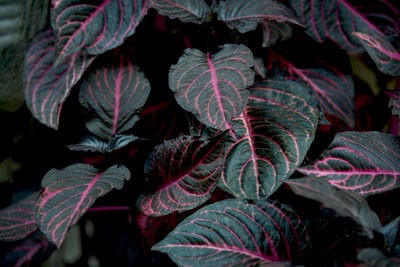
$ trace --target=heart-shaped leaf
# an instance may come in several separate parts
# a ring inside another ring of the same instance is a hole
[[[264,20],[271,20],[281,22],[288,22],[301,25],[301,24],[292,11],[284,5],[274,0],[224,0],[219,2],[214,11],[218,14],[218,19],[226,22],[227,26],[232,29],[236,28],[239,32],[244,33],[256,29],[258,23],[260,23]]]
[[[121,149],[121,148],[138,139],[138,137],[131,135],[116,135],[107,142],[102,141],[94,136],[86,136],[81,142],[77,144],[67,145],[70,150],[78,151],[95,152],[104,153],[108,152],[109,153],[115,150]]]
[[[336,116],[342,120],[351,127],[354,127],[355,114],[354,113],[354,84],[351,76],[343,74],[338,70],[331,67],[330,69],[326,68],[304,69],[298,68],[289,62],[287,65],[290,72],[299,76],[305,83],[309,85],[314,92],[321,106],[324,113]]]
[[[312,0],[288,0],[302,23],[306,26],[306,31],[311,37],[317,41],[322,42],[329,39],[336,43],[342,48],[350,52],[359,52],[363,51],[361,44],[358,38],[352,34],[358,32],[380,36],[385,36],[389,37],[399,32],[398,18],[387,1],[374,0],[372,1],[367,0],[359,1],[337,0],[314,1]]]
[[[247,87],[253,84],[254,80],[254,71],[249,68],[253,67],[254,61],[251,50],[243,45],[238,45],[226,44],[221,51],[211,56],[210,53],[205,54],[196,49],[186,49],[176,65],[171,66],[169,77],[169,85],[172,91],[174,91],[177,102],[186,110],[193,113],[197,119],[208,126],[223,130],[230,129],[232,117],[239,116],[247,103],[248,93]]]
[[[59,119],[63,104],[70,92],[72,88],[79,80],[88,66],[93,62],[94,58],[79,52],[73,54],[57,63],[54,62],[55,55],[54,38],[52,30],[48,29],[35,36],[29,44],[25,59],[24,78],[24,88],[25,100],[27,105],[34,117],[47,126],[57,129],[59,124]]]
[[[114,188],[119,189],[123,187],[124,181],[130,179],[130,172],[126,167],[119,165],[115,165],[103,172],[95,168],[90,165],[78,163],[67,167],[61,170],[51,169],[45,176],[42,181],[42,185],[43,189],[38,198],[35,205],[35,215],[36,221],[41,231],[45,234],[49,241],[60,247],[66,235],[68,229],[77,222],[82,215],[87,211],[97,198],[106,194]]]
[[[209,205],[199,210],[184,220],[163,240],[154,246],[153,250],[161,251],[168,254],[174,262],[181,266],[267,266],[271,262],[286,260],[296,263],[302,259],[303,253],[309,246],[309,238],[305,226],[293,210],[286,206],[275,202],[264,200],[258,200],[248,203],[234,199],[229,199]]]
[[[37,230],[37,226],[34,215],[34,206],[35,200],[39,193],[37,192],[31,194],[19,201],[0,211],[0,241],[12,241],[22,239]]]
[[[374,211],[370,209],[366,200],[360,196],[349,192],[339,190],[334,187],[324,180],[308,177],[304,178],[296,179],[289,179],[284,182],[289,185],[294,193],[307,198],[321,202],[326,207],[332,209],[340,215],[350,217],[364,228],[370,239],[374,238],[372,230],[379,231],[381,226],[378,216]]]
[[[172,140],[166,141],[162,144],[156,147],[145,164],[145,172],[151,179],[155,179],[159,184],[157,191],[152,194],[139,198],[137,202],[139,209],[147,215],[154,216],[162,216],[177,211],[182,211],[192,209],[200,205],[209,199],[213,190],[215,189],[217,180],[220,176],[223,163],[223,146],[220,144],[224,134],[222,134],[208,141],[199,137],[183,136]]]
[[[261,24],[262,25],[263,33],[263,40],[262,47],[268,47],[273,45],[277,43],[278,40],[284,41],[292,36],[292,27],[290,23],[281,23],[273,21],[264,20]]]
[[[390,98],[389,101],[389,107],[393,108],[392,109],[392,114],[400,117],[400,89],[394,89],[396,90],[385,91]]]
[[[376,35],[372,35],[356,32],[354,35],[358,37],[361,43],[367,52],[371,57],[377,66],[380,71],[384,73],[389,75],[396,76],[400,75],[400,52],[393,47],[390,42],[389,42],[380,36]]]
[[[288,178],[301,163],[314,137],[318,121],[318,110],[307,91],[300,83],[276,76],[254,84],[250,89],[250,94],[248,104],[241,115],[233,119],[233,143],[227,151],[222,179],[220,181],[220,187],[237,197],[255,199],[268,197],[281,185],[282,181]]]
[[[111,59],[105,63],[96,67],[81,84],[79,99],[82,105],[90,112],[94,112],[97,116],[86,124],[87,128],[93,133],[101,138],[108,140],[119,134],[129,130],[139,119],[138,113],[145,103],[150,93],[150,84],[143,73],[138,66],[134,65],[127,55],[121,53],[112,60]]]
[[[206,21],[209,21],[210,12],[210,8],[207,3],[203,0],[193,0],[189,1],[185,0],[150,0],[151,7],[156,9],[158,13],[162,15],[167,16],[172,19],[177,18],[183,22],[188,22],[200,24]]]
[[[146,0],[100,0],[96,1],[88,0],[61,0],[57,1],[53,0],[53,7],[51,11],[51,23],[55,33],[56,38],[57,54],[59,60],[82,50],[91,55],[97,55],[116,47],[122,44],[125,39],[134,33],[137,26],[146,14],[148,9]]]
[[[399,138],[393,135],[379,132],[345,132],[337,134],[335,138],[328,148],[322,153],[321,158],[312,165],[305,166],[298,169],[301,173],[314,177],[326,179],[333,185],[341,189],[352,191],[364,195],[369,195],[387,191],[395,188],[400,187],[400,142]]]

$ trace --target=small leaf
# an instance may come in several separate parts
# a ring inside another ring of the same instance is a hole
[[[13,241],[25,238],[27,236],[37,230],[37,227],[34,216],[34,206],[35,200],[38,195],[38,191],[29,195],[21,200],[17,202],[12,204],[6,208],[0,211],[0,241]]]
[[[400,89],[393,89],[395,90],[385,91],[389,96],[390,97],[389,102],[389,107],[393,108],[392,109],[392,114],[397,116],[400,117]]]
[[[262,58],[254,58],[254,67],[256,74],[257,75],[261,76],[264,79],[267,72],[266,67],[265,69],[264,63]]]
[[[115,150],[121,149],[121,148],[138,139],[138,137],[131,135],[116,135],[107,142],[102,141],[94,136],[86,136],[81,142],[77,144],[67,145],[70,150],[90,152],[109,153]]]
[[[200,24],[206,21],[209,21],[210,12],[210,8],[204,0],[193,0],[189,1],[183,0],[150,0],[151,7],[156,9],[158,13],[162,15],[167,16],[172,19],[177,18],[183,22],[188,22]]]
[[[43,189],[38,198],[35,205],[35,215],[36,221],[41,231],[45,234],[49,241],[60,247],[66,235],[68,228],[75,224],[83,214],[87,211],[97,198],[104,195],[114,188],[121,189],[125,180],[130,180],[130,172],[126,167],[119,165],[115,165],[103,172],[89,165],[80,163],[69,166],[62,170],[52,169],[45,176],[42,181],[42,185]]]
[[[292,36],[292,28],[291,24],[287,23],[281,23],[273,21],[265,20],[264,20],[261,25],[262,25],[263,35],[263,40],[262,47],[268,47],[273,45],[277,43],[278,40],[284,41]]]
[[[393,135],[379,132],[346,132],[342,133],[338,133],[333,141],[327,149],[322,154],[320,158],[312,165],[303,166],[297,170],[307,175],[328,180],[330,184],[344,190],[352,191],[362,195],[369,195],[387,191],[400,187],[400,142],[399,138]]]
[[[100,0],[96,1],[88,0],[63,0],[57,1],[53,0],[53,7],[51,11],[51,23],[55,33],[56,38],[57,54],[59,60],[82,50],[91,55],[98,55],[103,53],[122,44],[127,37],[134,34],[136,27],[147,13],[147,5],[146,0]]]
[[[363,248],[357,255],[357,259],[367,265],[367,267],[396,267],[400,266],[400,260],[398,259],[395,260],[391,258],[386,257],[381,251],[376,248]]]
[[[81,82],[79,99],[82,105],[90,112],[94,112],[97,116],[86,124],[87,128],[93,133],[99,137],[106,140],[113,138],[116,134],[120,134],[132,128],[139,118],[138,113],[145,103],[150,93],[150,84],[143,73],[138,66],[134,65],[127,55],[121,52],[118,56],[104,64],[97,67]]]
[[[222,134],[208,141],[199,137],[183,136],[172,140],[166,141],[162,144],[156,147],[145,164],[145,174],[160,183],[156,192],[138,199],[137,205],[140,210],[147,215],[154,216],[162,216],[177,211],[182,211],[192,209],[200,205],[209,199],[213,190],[215,189],[217,180],[220,176],[222,168],[223,148],[220,144],[224,134]]]
[[[79,80],[88,66],[93,62],[94,58],[79,52],[73,54],[57,63],[54,62],[55,53],[54,38],[51,28],[36,35],[30,43],[25,58],[24,81],[24,88],[25,100],[27,105],[34,117],[47,126],[57,129],[59,124],[59,119],[63,104],[68,96],[72,88]]]
[[[358,32],[355,32],[354,35],[358,37],[361,43],[367,52],[371,57],[377,66],[380,71],[384,73],[389,75],[396,76],[400,75],[400,52],[393,47],[390,42],[389,42],[380,36],[376,35],[371,35]]]
[[[265,198],[272,194],[281,184],[283,180],[287,179],[301,163],[314,137],[318,121],[318,110],[307,91],[300,83],[276,76],[254,84],[250,89],[250,96],[247,106],[241,115],[233,119],[233,142],[227,151],[222,179],[220,181],[221,188],[231,193],[238,198],[248,198],[252,199]]]
[[[284,5],[274,0],[225,0],[220,2],[215,8],[215,11],[218,15],[218,19],[226,22],[228,27],[232,29],[236,28],[239,32],[244,33],[256,29],[258,23],[260,23],[264,20],[271,20],[281,22],[288,22],[300,25],[301,24],[291,10]]]
[[[309,246],[309,238],[304,225],[295,212],[285,205],[270,201],[259,200],[249,203],[234,199],[229,199],[209,205],[199,210],[184,220],[163,240],[154,246],[153,250],[168,253],[172,260],[180,266],[269,266],[269,262],[277,262],[287,260],[295,263],[300,261],[303,257],[303,253]]]
[[[186,49],[176,65],[171,66],[169,77],[169,85],[172,91],[174,91],[177,102],[186,110],[193,113],[198,120],[210,127],[225,130],[230,128],[232,118],[240,115],[247,102],[248,94],[247,87],[253,84],[254,80],[254,71],[249,68],[253,67],[254,61],[251,51],[245,45],[237,45],[227,44],[223,46],[222,50],[211,56],[208,52],[206,55],[197,49]]]
[[[391,222],[380,229],[380,232],[384,235],[386,244],[389,250],[390,249],[395,249],[396,245],[398,247],[400,247],[400,245],[397,241],[396,243],[396,238],[399,232],[400,228],[400,217],[397,217],[396,219]]]
[[[381,225],[378,216],[374,211],[370,209],[366,200],[360,196],[347,192],[339,190],[332,186],[326,180],[307,177],[306,178],[294,179],[289,179],[284,182],[289,185],[294,193],[307,198],[321,202],[326,207],[332,209],[341,216],[346,216],[350,217],[359,224],[364,227],[365,232],[366,232],[371,240],[373,237],[373,233],[371,230],[379,231]]]

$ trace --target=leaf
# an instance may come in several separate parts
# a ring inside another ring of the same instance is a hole
[[[274,0],[225,0],[220,2],[215,8],[215,11],[218,15],[218,19],[224,21],[230,29],[237,29],[241,34],[256,29],[258,23],[260,23],[264,20],[271,20],[281,22],[288,22],[300,25],[301,24],[291,10],[284,5]]]
[[[126,38],[134,34],[136,27],[147,13],[148,8],[146,0],[99,0],[95,1],[91,0],[63,0],[57,1],[53,0],[53,7],[51,11],[51,23],[55,33],[58,60],[62,59],[70,55],[83,50],[90,55],[98,55],[103,53],[122,44]]]
[[[386,247],[387,245],[388,249],[392,249],[395,250],[397,246],[398,247],[400,248],[400,245],[397,241],[396,243],[396,238],[399,232],[400,226],[400,217],[398,217],[391,222],[380,229],[380,233],[385,237]]]
[[[345,75],[338,70],[333,68],[323,68],[303,69],[295,67],[292,63],[288,63],[288,71],[297,75],[314,91],[317,98],[321,105],[323,112],[337,117],[344,121],[348,126],[353,127],[355,122],[354,101],[354,84],[351,75]]]
[[[314,177],[326,179],[332,185],[344,190],[352,191],[362,195],[370,195],[391,190],[400,186],[399,175],[400,177],[400,142],[399,138],[393,135],[379,132],[345,132],[343,133],[338,133],[333,141],[330,145],[322,154],[320,158],[314,164],[305,166],[298,169],[301,173]]]
[[[254,84],[250,89],[250,96],[247,106],[241,115],[233,119],[233,143],[227,151],[222,179],[220,181],[221,188],[231,193],[238,198],[256,199],[268,197],[281,185],[282,181],[288,178],[301,163],[314,137],[318,121],[318,110],[307,91],[301,84],[276,76]]]
[[[229,199],[209,205],[199,210],[180,223],[167,237],[152,248],[154,250],[167,253],[174,262],[181,266],[267,266],[271,262],[286,260],[296,263],[303,259],[303,253],[309,246],[309,238],[304,225],[294,211],[282,204],[265,200],[258,200],[248,203],[235,199]]]
[[[268,47],[273,45],[277,43],[278,40],[284,41],[292,36],[292,29],[291,24],[287,23],[281,23],[273,21],[265,20],[260,24],[262,25],[263,35],[263,40],[262,47]]]
[[[265,69],[264,63],[262,58],[254,58],[254,67],[256,74],[257,75],[261,76],[264,80],[265,79],[265,75],[267,72],[266,67]]]
[[[37,230],[37,227],[34,216],[34,202],[39,192],[34,192],[17,202],[12,204],[4,209],[0,211],[0,241],[13,241],[25,238],[27,236]]]
[[[29,45],[25,59],[24,78],[24,91],[26,104],[34,117],[47,126],[52,128],[57,129],[59,125],[59,119],[63,104],[68,96],[72,88],[79,80],[88,66],[93,62],[94,58],[79,52],[72,55],[56,63],[54,61],[55,54],[54,37],[51,29],[48,29],[35,36]]]
[[[102,141],[94,136],[88,136],[84,137],[82,141],[78,144],[66,145],[70,150],[79,151],[92,152],[105,153],[109,153],[115,150],[121,149],[130,143],[138,139],[138,137],[131,135],[116,135],[107,142]]]
[[[196,49],[186,49],[176,65],[172,65],[169,74],[169,85],[181,107],[195,115],[198,120],[210,127],[225,130],[230,128],[232,118],[240,115],[247,102],[248,94],[247,87],[253,84],[254,80],[254,73],[252,69],[254,61],[251,51],[245,45],[239,45],[225,44],[219,52],[211,56],[210,53],[205,54]]]
[[[171,19],[177,18],[183,22],[188,22],[200,24],[206,21],[210,21],[210,8],[207,3],[203,0],[193,0],[189,1],[183,0],[150,0],[151,7],[156,9],[158,13],[162,15],[167,16]]]
[[[390,90],[385,91],[390,98],[389,99],[389,107],[393,108],[392,109],[392,114],[397,116],[400,117],[400,89],[396,89],[388,91]]]
[[[127,55],[120,53],[111,60],[97,67],[81,82],[79,99],[81,104],[90,112],[94,112],[96,116],[86,124],[87,128],[94,134],[103,139],[108,140],[112,138],[117,134],[120,134],[132,128],[139,118],[138,114],[145,103],[150,93],[150,85],[147,79],[138,66],[134,65]]]
[[[363,51],[361,44],[358,38],[352,32],[360,32],[366,34],[371,34],[389,38],[394,35],[399,31],[398,18],[392,18],[393,8],[385,1],[368,1],[328,0],[322,1],[300,0],[289,0],[290,4],[300,20],[306,27],[306,33],[310,35],[313,39],[321,43],[328,39],[330,39],[342,48],[349,52],[357,53]]]
[[[377,66],[380,71],[384,73],[389,75],[396,76],[400,75],[400,52],[393,47],[390,42],[378,35],[370,35],[358,32],[352,34],[359,38],[361,43],[367,52],[371,57]]]
[[[374,238],[372,230],[377,231],[381,228],[381,224],[377,215],[374,211],[370,209],[366,200],[360,196],[344,191],[339,190],[332,186],[326,180],[307,177],[306,178],[294,179],[289,179],[284,182],[289,185],[293,192],[301,196],[321,202],[326,207],[332,209],[341,216],[346,216],[350,217],[355,221],[362,226],[370,239]]]
[[[38,198],[35,205],[35,215],[36,221],[41,231],[45,234],[49,241],[60,247],[66,235],[68,228],[75,224],[84,213],[90,208],[97,198],[104,195],[114,188],[121,189],[125,180],[130,180],[130,173],[128,169],[121,165],[115,165],[103,172],[95,168],[90,165],[78,163],[67,167],[61,170],[51,169],[45,176],[42,181],[42,185],[43,189]]]
[[[396,267],[400,266],[400,262],[399,259],[394,259],[386,257],[381,251],[376,248],[363,248],[357,255],[357,260],[367,264],[367,267]]]
[[[174,139],[166,141],[162,144],[156,147],[146,162],[144,171],[147,176],[159,183],[157,191],[153,193],[139,198],[137,202],[138,208],[147,215],[154,216],[162,216],[177,211],[182,211],[192,209],[200,205],[209,199],[216,186],[217,179],[219,179],[222,169],[223,150],[220,144],[224,134],[222,134],[208,141],[199,137],[184,136]]]

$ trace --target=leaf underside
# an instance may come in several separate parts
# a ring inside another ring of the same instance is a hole
[[[168,254],[174,262],[181,266],[266,266],[271,262],[277,262],[286,260],[296,263],[303,258],[303,254],[309,245],[309,238],[304,225],[294,211],[282,204],[265,200],[258,200],[248,203],[235,199],[229,199],[209,205],[199,210],[184,220],[163,240],[151,248]]]
[[[126,146],[130,143],[138,139],[138,137],[131,135],[116,135],[107,142],[102,141],[94,136],[87,136],[82,139],[80,143],[76,144],[66,145],[69,150],[90,152],[105,153],[120,149]]]
[[[338,133],[329,147],[321,155],[320,159],[313,164],[302,167],[297,170],[309,176],[325,179],[332,185],[341,189],[351,191],[363,195],[369,195],[387,191],[396,188],[400,187],[400,142],[399,138],[393,135],[379,132],[346,132],[342,133]]]
[[[151,7],[156,9],[158,13],[162,15],[167,16],[172,19],[177,18],[183,22],[187,22],[199,24],[209,20],[210,12],[210,8],[204,0],[193,0],[189,1],[183,0],[150,0]]]

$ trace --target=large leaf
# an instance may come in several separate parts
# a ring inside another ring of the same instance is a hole
[[[147,13],[147,5],[146,0],[67,0],[53,0],[53,7],[51,11],[51,21],[56,37],[57,55],[59,59],[83,50],[87,53],[93,55],[101,54],[122,44],[125,39],[134,33],[137,26]]]
[[[189,1],[185,0],[150,0],[151,7],[156,9],[159,14],[167,16],[172,19],[177,18],[183,22],[188,22],[200,24],[204,22],[209,20],[210,12],[210,8],[204,0],[193,0]]]
[[[326,181],[321,179],[306,177],[307,178],[293,179],[289,179],[284,182],[292,188],[293,192],[304,197],[321,202],[326,207],[332,209],[340,215],[350,217],[364,228],[365,231],[372,240],[373,234],[372,230],[379,231],[381,226],[378,216],[374,211],[370,209],[366,200],[360,196],[349,192],[338,190]]]
[[[307,84],[311,87],[318,99],[324,113],[336,116],[342,120],[351,127],[354,127],[355,114],[354,113],[354,84],[351,75],[346,75],[333,68],[326,68],[304,69],[295,67],[292,63],[288,63],[288,71],[297,75]]]
[[[274,0],[223,0],[215,7],[215,11],[218,15],[218,19],[227,23],[228,27],[232,29],[236,28],[239,32],[244,33],[256,29],[258,23],[260,23],[264,20],[272,20],[280,22],[288,22],[301,25],[301,24],[291,10],[284,5]]]
[[[183,221],[163,240],[154,246],[154,250],[168,253],[172,260],[181,266],[269,266],[268,263],[285,260],[291,261],[295,263],[301,260],[303,252],[309,245],[309,238],[304,225],[294,211],[284,205],[269,201],[259,200],[249,203],[233,199],[223,201],[204,207]]]
[[[371,1],[367,0],[327,0],[323,1],[305,0],[288,0],[303,24],[306,25],[306,32],[317,41],[322,42],[329,39],[336,43],[342,48],[350,52],[360,52],[363,50],[359,39],[352,32],[360,32],[366,34],[370,34],[389,37],[399,31],[398,19],[396,14],[393,14],[394,19],[390,15],[395,12],[391,10],[394,8],[389,5],[387,1],[375,0]]]
[[[395,188],[400,187],[400,142],[399,138],[393,135],[379,132],[346,132],[337,134],[335,138],[328,148],[322,153],[321,158],[313,164],[299,168],[299,171],[309,176],[321,178],[328,180],[332,185],[345,190],[353,191],[359,194],[365,195],[369,195],[387,191]]]
[[[150,85],[144,74],[138,66],[134,65],[127,55],[120,53],[114,59],[96,67],[85,79],[80,86],[80,94],[79,98],[82,105],[90,112],[93,112],[97,115],[90,121],[86,125],[91,132],[104,139],[110,139],[117,134],[123,133],[133,127],[139,118],[138,113],[145,103],[150,93]]]
[[[389,107],[393,108],[392,109],[392,114],[397,116],[400,117],[400,87],[399,89],[389,90],[391,91],[386,91],[387,95],[390,97],[389,102]]]
[[[251,52],[245,45],[238,45],[226,44],[221,51],[211,56],[210,53],[205,54],[196,49],[186,49],[183,56],[179,60],[177,64],[171,67],[169,77],[169,85],[172,91],[174,91],[177,102],[186,110],[194,113],[197,119],[208,126],[223,130],[230,129],[232,117],[239,116],[247,103],[248,93],[247,87],[253,84],[254,80],[254,71],[249,68],[253,67],[254,60]]]
[[[361,43],[367,52],[371,57],[377,66],[380,71],[384,73],[389,75],[396,76],[400,75],[400,52],[393,47],[392,44],[380,36],[376,35],[372,35],[356,32],[354,35],[358,37]]]
[[[24,88],[25,100],[27,105],[34,117],[47,126],[57,129],[59,124],[59,119],[63,103],[64,103],[72,88],[78,81],[81,77],[86,69],[92,62],[94,58],[79,52],[73,54],[57,63],[54,62],[55,55],[54,38],[51,28],[35,36],[29,45],[25,58],[24,79]]]
[[[35,205],[35,215],[36,221],[40,229],[52,243],[59,247],[62,243],[66,235],[68,228],[75,224],[83,214],[87,211],[97,198],[104,195],[114,188],[121,189],[125,180],[130,180],[130,172],[126,167],[119,165],[115,165],[103,172],[95,168],[90,165],[78,163],[67,167],[61,170],[51,169],[45,176],[42,181],[42,185],[43,189],[38,198]]]
[[[86,136],[77,144],[66,145],[70,150],[79,151],[92,152],[105,153],[120,149],[126,146],[130,143],[138,139],[138,137],[131,135],[116,135],[107,142],[99,139],[94,136]]]
[[[200,205],[209,199],[221,174],[223,162],[223,147],[220,143],[224,135],[222,134],[208,141],[199,137],[183,136],[172,140],[166,141],[162,144],[156,147],[145,164],[145,173],[152,179],[156,180],[159,184],[157,191],[152,194],[139,198],[137,202],[139,209],[147,215],[156,216],[162,216],[177,211],[182,211],[191,209]]]
[[[289,177],[300,164],[313,140],[318,121],[318,110],[307,91],[302,85],[296,82],[276,76],[257,83],[250,88],[250,96],[247,106],[241,115],[233,119],[234,126],[233,143],[227,152],[222,179],[220,181],[221,187],[239,198],[248,198],[255,199],[268,197],[281,185],[282,181]]]
[[[19,201],[0,211],[0,241],[10,241],[22,239],[24,238],[36,230],[37,230],[37,226],[35,221],[34,212],[34,205],[38,192],[36,192],[31,194]]]

